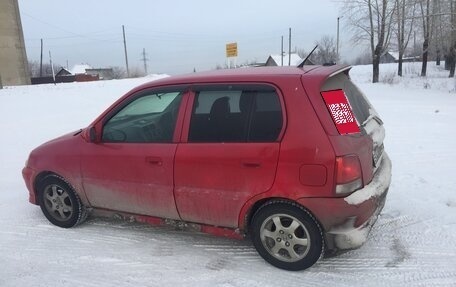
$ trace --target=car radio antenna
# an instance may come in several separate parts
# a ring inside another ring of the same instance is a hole
[[[315,50],[317,49],[318,45],[316,45],[313,49],[301,63],[296,67],[301,68],[302,68],[307,60],[308,60]]]

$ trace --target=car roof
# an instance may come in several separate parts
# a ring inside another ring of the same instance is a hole
[[[136,88],[136,90],[152,87],[167,85],[196,84],[194,83],[213,83],[231,81],[269,81],[276,77],[289,77],[306,75],[314,80],[318,78],[322,80],[339,71],[348,70],[351,66],[344,65],[322,66],[311,65],[300,68],[298,67],[255,67],[231,69],[225,69],[202,72],[173,76],[157,80],[151,81]]]
[[[102,119],[114,107],[120,102],[131,95],[142,90],[153,88],[159,88],[165,86],[174,86],[189,85],[201,83],[203,84],[207,83],[246,82],[273,82],[279,78],[288,77],[299,77],[303,76],[303,80],[311,82],[313,86],[319,86],[328,78],[337,73],[349,71],[351,67],[346,65],[320,66],[309,65],[300,68],[296,67],[260,67],[216,70],[169,77],[157,80],[153,80],[147,83],[141,85],[131,90],[117,101],[94,121],[95,123]]]

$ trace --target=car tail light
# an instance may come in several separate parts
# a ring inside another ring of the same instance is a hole
[[[358,157],[355,155],[345,155],[347,156],[336,157],[336,194],[345,194],[350,193],[362,187],[362,175],[361,166]]]

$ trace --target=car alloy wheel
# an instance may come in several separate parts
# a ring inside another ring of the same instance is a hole
[[[323,233],[318,222],[304,207],[292,202],[281,200],[273,200],[264,204],[257,210],[253,216],[250,227],[250,234],[254,245],[259,254],[269,263],[279,268],[294,271],[303,270],[310,267],[317,262],[322,255],[324,250],[324,244]]]
[[[41,179],[37,186],[39,204],[43,213],[52,224],[65,228],[70,228],[83,222],[87,216],[87,210],[81,201],[78,195],[67,181],[57,175],[51,174]]]
[[[275,214],[268,217],[263,223],[260,230],[260,236],[264,247],[270,254],[281,261],[294,262],[299,261],[307,255],[311,244],[309,233],[304,224],[294,217],[286,214]]]
[[[56,220],[61,221],[65,221],[69,219],[73,215],[74,211],[74,205],[67,191],[62,187],[57,184],[51,184],[46,187],[43,194],[44,198],[44,204],[46,209],[51,216]]]

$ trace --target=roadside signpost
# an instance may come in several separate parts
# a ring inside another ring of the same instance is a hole
[[[228,61],[228,65],[230,69],[231,68],[232,60],[230,59],[234,58],[234,67],[236,67],[236,59],[238,55],[238,51],[237,42],[232,42],[234,43],[230,43],[226,44],[226,56]]]

